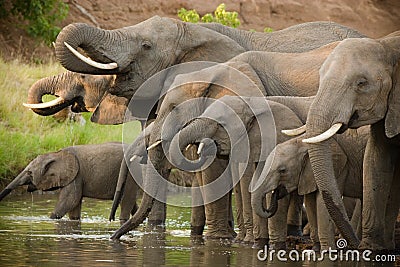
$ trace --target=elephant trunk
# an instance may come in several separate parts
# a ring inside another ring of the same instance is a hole
[[[214,135],[218,128],[218,124],[214,121],[206,118],[198,118],[195,119],[173,137],[169,149],[169,154],[171,162],[175,166],[181,169],[186,170],[190,170],[194,171],[198,170],[202,167],[209,161],[206,159],[215,156],[216,150],[212,153],[212,148],[215,148],[215,144],[210,137],[214,136]],[[198,160],[191,161],[182,155],[181,151],[186,149],[190,145],[195,143],[200,143],[197,153],[200,157]]]
[[[121,201],[123,194],[128,174],[128,167],[126,163],[125,158],[123,158],[121,164],[118,181],[114,195],[112,207],[110,213],[109,220],[114,222],[115,218],[115,214],[118,207]]]
[[[102,51],[96,51],[95,48],[99,44],[103,44],[113,46],[109,44],[112,39],[111,36],[111,31],[107,30],[103,30],[84,23],[73,23],[63,28],[57,37],[55,47],[57,60],[61,63],[61,65],[67,69],[75,72],[91,74],[117,74],[116,69],[102,69],[77,58],[77,53],[72,52],[71,48],[76,51],[77,47],[81,47],[88,55],[92,59],[108,63],[112,62],[112,60],[103,55],[101,55]]]
[[[259,217],[268,218],[274,216],[278,208],[278,200],[282,198],[288,194],[284,186],[280,185],[271,193],[270,207],[266,207],[266,196],[267,192],[266,191],[262,186],[257,189],[256,191],[252,192],[251,197],[251,201],[253,209]]]
[[[149,157],[152,161],[147,164],[146,173],[146,178],[142,180],[144,181],[143,188],[144,194],[140,206],[134,215],[117,230],[111,237],[112,240],[116,240],[129,231],[139,226],[143,222],[150,212],[152,207],[155,200],[164,201],[160,196],[162,192],[163,187],[167,186],[165,180],[169,175],[169,169],[166,168],[167,162],[161,147],[158,147],[149,151]]]
[[[10,193],[12,193],[10,192],[16,188],[16,187],[24,185],[29,184],[31,180],[31,178],[26,168],[25,170],[20,173],[11,183],[7,185],[5,189],[1,192],[0,193],[0,201]]]
[[[56,89],[60,89],[60,85],[65,84],[65,83],[69,85],[73,82],[71,79],[71,72],[67,72],[62,74],[41,79],[34,83],[30,88],[28,92],[28,102],[23,105],[31,109],[32,111],[40,115],[45,116],[54,115],[54,114],[71,105],[75,102],[74,98],[67,99],[64,97],[60,96],[55,100],[49,102],[43,103],[42,99],[44,95],[57,95]]]
[[[339,189],[336,182],[332,158],[330,143],[330,139],[314,144],[309,144],[308,151],[311,164],[317,186],[323,198],[326,207],[332,219],[343,237],[347,240],[350,248],[358,248],[359,241],[354,232],[350,224],[341,196]],[[309,116],[307,120],[307,136],[316,136],[326,129],[331,128],[330,123],[334,120],[330,120],[332,111],[333,109],[317,103],[316,108],[314,107],[315,101],[310,110]],[[328,109],[330,113],[327,115]],[[324,107],[322,109],[318,107]]]

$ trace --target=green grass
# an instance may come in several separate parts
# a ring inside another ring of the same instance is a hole
[[[65,71],[58,63],[53,62],[43,65],[27,64],[17,60],[9,62],[4,62],[0,57],[0,186],[2,187],[11,180],[33,159],[38,155],[49,152],[56,151],[64,147],[83,144],[92,144],[101,143],[109,141],[122,141],[123,125],[100,125],[90,122],[91,113],[82,114],[86,120],[86,124],[82,126],[78,123],[66,121],[61,123],[51,117],[47,117],[39,116],[23,106],[22,103],[26,101],[29,88],[34,82],[41,78],[61,73]],[[128,129],[132,131],[138,131],[130,135],[138,135],[140,128],[140,124],[136,122]]]

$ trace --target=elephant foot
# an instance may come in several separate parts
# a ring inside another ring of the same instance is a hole
[[[363,250],[370,250],[376,252],[374,251],[380,252],[378,251],[383,251],[386,249],[381,245],[368,238],[363,238],[360,243],[358,247],[358,249]]]
[[[190,238],[190,242],[191,246],[205,245],[204,244],[204,238],[202,236],[196,235],[198,236],[191,236]]]
[[[256,238],[254,242],[252,248],[255,249],[264,249],[266,245],[267,246],[268,246],[269,240],[269,238]]]
[[[160,229],[164,228],[165,230],[165,222],[162,220],[148,220],[147,223],[147,228],[151,230]]]
[[[286,250],[287,248],[286,242],[282,241],[278,241],[280,242],[275,242],[270,244],[270,250],[274,250],[277,251],[282,250]]]
[[[61,219],[63,216],[58,215],[53,213],[51,213],[50,218],[51,219]]]
[[[202,236],[203,234],[204,229],[204,225],[200,225],[202,226],[191,226],[191,234],[189,235],[194,236]]]
[[[238,233],[233,241],[235,243],[240,243],[244,240],[245,236],[245,232],[241,230],[239,230],[239,233]]]
[[[301,225],[294,225],[288,224],[287,227],[287,235],[290,236],[301,236],[303,235],[302,230],[302,229]]]
[[[320,252],[321,250],[321,246],[320,242],[314,242],[312,247],[312,251],[313,250],[316,252]]]
[[[219,230],[210,228],[209,226],[208,229],[205,235],[205,238],[208,239],[220,239],[233,240],[235,237],[230,230],[231,229],[221,229]]]
[[[253,244],[255,241],[252,229],[251,229],[247,231],[242,243],[245,244],[250,245],[248,244]]]

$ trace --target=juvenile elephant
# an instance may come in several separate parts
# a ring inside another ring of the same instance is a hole
[[[31,192],[37,190],[49,191],[59,189],[59,199],[54,210],[49,217],[52,219],[60,219],[68,212],[69,218],[75,220],[80,219],[81,213],[82,197],[111,200],[113,198],[121,163],[123,156],[123,144],[110,142],[96,145],[80,145],[65,148],[59,151],[41,155],[32,160],[28,165],[0,194],[0,201],[18,186],[28,185],[28,191]],[[136,198],[138,187],[133,179],[128,179],[126,183],[126,189],[128,193],[122,199],[120,218],[121,223],[125,222],[137,209]]]
[[[267,222],[263,221],[252,213],[250,191],[249,193],[250,182],[257,163],[259,171],[265,164],[265,160],[276,144],[290,139],[280,131],[291,125],[298,128],[306,119],[307,112],[313,98],[288,98],[284,103],[291,105],[292,109],[286,106],[263,97],[250,97],[230,96],[226,95],[216,100],[208,106],[202,114],[185,125],[172,139],[169,151],[170,159],[175,166],[190,166],[198,168],[207,163],[212,156],[223,157],[229,157],[229,162],[232,167],[242,166],[241,173],[233,173],[233,182],[240,184],[240,190],[235,191],[235,197],[240,200],[236,202],[238,211],[243,213],[245,242],[256,242],[254,246],[260,246],[268,237],[268,229],[270,243],[275,245],[286,240],[287,228],[281,226],[288,224],[289,229],[294,228],[301,232],[301,212],[302,200],[298,197],[297,193],[293,193],[284,200],[286,205],[281,205],[278,211],[279,216],[272,217],[267,229]],[[199,144],[198,153],[201,157],[194,162],[182,157],[181,152],[190,144]],[[290,201],[293,204],[290,209],[291,213],[287,216]],[[267,211],[268,215],[263,217],[273,216],[273,211]],[[273,221],[278,217],[285,221]],[[215,145],[216,153],[211,153]]]
[[[75,23],[64,27],[58,36],[55,45],[56,57],[65,68],[74,72],[97,75],[101,74],[116,75],[114,82],[107,90],[103,97],[94,106],[90,105],[86,106],[81,101],[77,104],[82,110],[94,107],[92,121],[103,124],[116,124],[124,122],[125,112],[131,98],[136,93],[136,97],[142,101],[158,99],[163,88],[169,88],[171,77],[176,74],[171,71],[166,72],[165,76],[159,79],[159,83],[151,87],[151,90],[141,92],[137,95],[136,90],[150,77],[160,71],[177,64],[193,61],[201,61],[224,62],[241,53],[252,50],[283,52],[291,53],[308,51],[328,43],[354,37],[365,37],[360,33],[353,29],[331,22],[314,22],[301,24],[271,33],[253,33],[215,24],[198,24],[188,23],[173,19],[155,16],[136,25],[113,30],[105,30],[83,23]],[[56,94],[52,87],[58,87],[59,80],[54,80],[54,84],[45,89],[32,89],[34,96],[44,90],[48,93],[59,96],[57,100],[42,107],[33,106],[33,111],[43,115],[48,115],[62,105],[76,105],[77,101],[76,96],[84,93],[75,94],[73,88],[65,88],[63,92]],[[28,104],[36,104],[41,103],[41,98],[28,99]],[[78,46],[90,59],[77,51]],[[187,69],[180,69],[181,73],[191,71]],[[134,113],[133,117],[140,118],[141,116]],[[94,93],[86,92],[88,96]],[[87,87],[80,90],[86,91]]]
[[[310,225],[310,236],[315,250],[332,248],[336,247],[334,235],[335,235],[335,228],[325,207],[321,194],[317,189],[308,155],[307,144],[302,143],[303,135],[284,142],[277,145],[269,156],[266,162],[271,162],[268,169],[264,169],[260,176],[262,182],[252,194],[252,205],[255,212],[261,216],[265,216],[265,210],[262,199],[264,195],[284,186],[284,192],[289,193],[297,191],[299,195],[304,195],[304,201],[306,206],[308,221]],[[342,196],[362,199],[362,169],[363,157],[369,133],[369,125],[356,130],[352,130],[336,137],[332,141],[330,145],[332,152],[333,164],[335,173],[336,181]]]
[[[307,138],[303,141],[309,144],[309,154],[317,185],[321,192],[329,213],[341,233],[352,247],[375,250],[388,249],[394,249],[394,228],[399,209],[400,199],[400,163],[399,159],[400,105],[400,66],[400,32],[396,32],[388,36],[377,40],[366,38],[357,38],[342,41],[327,58],[320,70],[320,86],[314,102],[310,109],[307,121]],[[362,219],[362,238],[360,243],[351,228],[345,216],[339,190],[333,182],[334,174],[329,144],[331,136],[337,132],[342,132],[349,128],[357,128],[364,125],[371,125],[369,137],[364,158],[363,174],[364,188]]]

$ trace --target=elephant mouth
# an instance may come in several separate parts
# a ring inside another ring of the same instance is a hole
[[[279,185],[273,192],[271,196],[270,205],[271,206],[267,207],[265,205],[265,195],[262,200],[263,204],[262,208],[268,219],[269,218],[273,216],[274,216],[278,209],[278,200],[283,198],[284,197],[289,193],[283,185]]]
[[[350,118],[347,124],[343,124],[342,126],[337,133],[340,134],[344,133],[348,128],[352,128],[354,124],[358,121],[359,117],[358,113],[359,112],[355,111]]]

